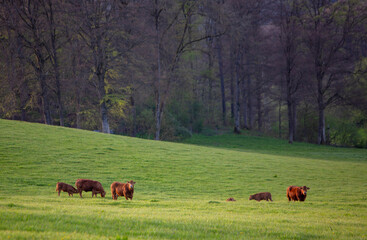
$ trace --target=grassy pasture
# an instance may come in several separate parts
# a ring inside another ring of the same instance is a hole
[[[209,137],[195,136],[184,143],[160,142],[58,127],[12,121],[0,120],[0,239],[367,239],[367,151],[363,149],[336,148],[299,143],[290,145],[285,141],[259,137],[227,135]],[[92,198],[90,192],[83,194],[83,200],[77,195],[70,197],[64,192],[58,198],[55,188],[56,182],[61,181],[74,185],[76,178],[88,178],[100,181],[107,192],[106,198]],[[119,197],[117,201],[112,200],[109,186],[114,181],[123,181],[136,180],[134,201],[127,201]],[[290,185],[306,185],[310,188],[306,202],[287,202],[285,189]],[[249,195],[260,191],[271,191],[274,202],[257,202],[248,200]],[[235,198],[237,202],[224,202],[229,197]]]

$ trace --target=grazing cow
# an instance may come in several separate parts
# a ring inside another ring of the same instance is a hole
[[[229,198],[226,200],[227,202],[236,201],[235,199],[231,197],[232,198]]]
[[[310,188],[305,186],[301,187],[295,186],[289,186],[287,189],[287,197],[289,201],[293,200],[294,201],[305,201],[305,200],[307,196],[307,190],[311,189]]]
[[[60,196],[60,192],[62,191],[64,192],[68,192],[69,197],[70,195],[73,196],[73,193],[77,193],[77,190],[72,186],[68,184],[61,182],[57,182],[56,187],[56,191],[58,191],[58,196]]]
[[[94,197],[94,194],[97,198],[97,194],[100,193],[101,195],[101,197],[105,197],[106,192],[104,190],[100,182],[92,180],[84,179],[78,179],[75,184],[77,188],[77,190],[80,195],[81,198],[82,196],[82,191],[83,191],[87,192],[92,191],[92,197]]]
[[[134,187],[135,182],[131,180],[132,181],[130,181],[126,183],[117,182],[113,182],[111,185],[111,189],[112,197],[114,200],[117,200],[118,196],[125,196],[125,197],[127,201],[130,197],[131,201],[133,199]]]
[[[250,195],[249,200],[254,200],[259,201],[264,200],[268,201],[270,201],[268,200],[273,201],[272,198],[271,193],[269,192],[260,192],[262,193],[257,193],[253,195]]]

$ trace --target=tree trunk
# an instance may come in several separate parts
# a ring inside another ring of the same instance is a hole
[[[233,52],[235,52],[234,51],[231,46],[230,53],[230,60],[231,58],[230,65],[230,84],[231,102],[231,119],[234,119],[234,100],[235,96],[234,87],[234,70],[235,72],[234,64],[235,60]]]
[[[318,139],[318,144],[325,144],[326,142],[325,125],[325,120],[324,111],[325,107],[323,101],[323,97],[321,93],[319,93],[318,98],[318,108],[319,114]]]
[[[155,7],[156,5],[155,14],[155,20],[156,34],[157,54],[157,68],[156,89],[156,112],[155,116],[156,120],[156,127],[155,140],[160,140],[161,123],[162,115],[161,103],[162,99],[161,92],[161,62],[160,55],[161,45],[159,33],[159,18],[160,10],[158,10],[158,0],[155,0]]]
[[[241,55],[242,54],[238,53],[237,54],[235,65],[236,84],[235,89],[235,97],[234,116],[234,125],[235,123],[234,129],[234,133],[239,134],[240,134],[241,130],[240,132],[240,61]]]
[[[281,114],[282,102],[280,97],[278,104],[278,137],[281,138],[282,138],[282,119]]]
[[[252,83],[250,74],[248,75],[247,84],[247,105],[248,109],[247,113],[248,117],[248,129],[251,130],[253,125],[252,105],[252,96],[251,85]]]
[[[292,144],[294,140],[294,112],[293,114],[294,106],[293,108],[294,102],[292,98],[292,88],[291,69],[290,60],[291,59],[287,58],[286,64],[287,69],[286,70],[286,78],[287,96],[287,100],[288,120],[288,142]]]
[[[325,73],[323,70],[323,62],[321,56],[322,50],[320,46],[320,39],[318,38],[316,42],[317,42],[317,50],[315,60],[315,68],[317,84],[317,97],[319,116],[318,137],[318,144],[325,144],[326,142],[325,125],[325,120],[324,111],[326,107],[326,105],[324,102],[324,97],[323,80]]]
[[[72,58],[72,74],[74,81],[73,80],[74,86],[75,97],[76,115],[76,128],[80,129],[81,128],[80,111],[80,98],[81,100],[80,91],[80,87],[78,83],[78,80],[76,66],[77,65],[76,60],[76,54],[77,50],[75,49],[74,48],[72,42],[71,45],[71,49],[73,49]],[[80,64],[80,62],[78,64],[79,66]],[[79,61],[81,60],[80,59],[79,57]]]
[[[52,122],[49,99],[49,91],[46,82],[46,77],[44,72],[44,68],[45,60],[41,51],[38,47],[35,47],[34,51],[37,58],[37,62],[38,66],[34,65],[35,69],[36,67],[37,75],[41,89],[42,109],[44,121],[45,124],[51,125],[53,123]],[[36,46],[41,46],[40,42],[36,41]]]
[[[102,120],[102,132],[104,133],[108,133],[109,135],[110,131],[108,120],[108,110],[106,106],[105,102],[102,102],[101,106],[100,107],[101,116]]]
[[[294,126],[293,116],[293,106],[292,101],[291,101],[288,96],[287,100],[288,116],[288,139],[289,143],[293,143]]]
[[[222,50],[221,40],[218,36],[217,41],[217,47],[218,61],[219,73],[221,88],[221,94],[222,112],[222,120],[224,127],[226,124],[226,108],[225,93],[224,76],[223,69]]]
[[[44,7],[45,11],[48,18],[49,30],[50,31],[51,49],[47,48],[49,51],[51,63],[53,67],[55,76],[56,88],[57,101],[59,110],[60,126],[64,126],[63,105],[61,95],[61,91],[60,74],[58,60],[57,50],[56,43],[56,28],[54,20],[54,9],[51,0],[48,0],[47,5],[48,3],[48,10],[45,5]]]
[[[132,113],[131,112],[133,119],[132,127],[132,131],[131,135],[134,137],[136,137],[137,133],[137,126],[136,122],[137,116],[136,111],[135,100],[133,94],[132,94],[130,98],[131,109]]]
[[[76,107],[76,128],[81,129],[81,123],[80,108],[80,97],[79,95],[77,96]],[[79,94],[80,93],[76,93],[78,94]]]
[[[213,81],[212,76],[213,62],[213,58],[210,52],[208,55],[208,73],[209,71],[208,80],[208,96],[207,113],[208,121],[209,125],[213,125],[214,123],[213,103]]]
[[[261,66],[261,72],[259,78],[256,82],[256,94],[257,104],[256,104],[258,128],[258,131],[261,131],[262,129],[263,117],[262,100],[262,92],[263,74],[263,70]]]
[[[161,110],[159,102],[157,105],[156,114],[156,127],[155,140],[160,140],[160,136],[161,124]]]
[[[63,112],[64,110],[61,95],[61,88],[60,77],[58,61],[56,50],[55,48],[54,52],[55,56],[54,54],[54,70],[56,85],[56,90],[57,98],[59,109],[60,126],[64,126],[64,117]]]
[[[242,112],[244,127],[245,129],[249,129],[248,124],[248,119],[247,115],[248,110],[247,99],[247,94],[245,81],[243,79],[242,84],[242,108],[243,114]]]
[[[40,70],[38,74],[39,82],[40,80],[41,91],[42,105],[43,111],[44,123],[50,125],[52,124],[51,112],[50,109],[48,87],[47,89],[45,74],[44,76],[43,70]]]
[[[293,117],[293,141],[296,141],[297,140],[296,136],[297,124],[297,104],[295,100],[294,99],[293,105],[293,109],[292,111],[293,115],[292,119]]]
[[[258,127],[257,127],[260,132],[262,129],[262,100],[261,92],[259,89],[257,92],[257,97],[256,95],[257,101],[257,115]]]
[[[105,77],[105,70],[98,68],[96,69],[99,69],[97,73],[96,74],[98,79],[99,85],[99,93],[101,102],[100,109],[102,125],[102,132],[105,133],[109,134],[110,132],[110,130],[108,120],[108,109],[105,102],[105,98],[104,100],[106,94],[105,91],[105,81],[104,83]]]

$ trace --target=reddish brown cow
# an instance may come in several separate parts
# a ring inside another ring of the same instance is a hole
[[[229,198],[225,201],[229,202],[236,201],[235,199],[231,197],[232,198]]]
[[[295,186],[289,186],[287,189],[287,197],[289,201],[293,200],[294,201],[305,201],[305,200],[307,196],[307,190],[311,189],[310,188],[305,186],[301,187]]]
[[[97,194],[100,193],[101,195],[101,197],[105,197],[106,192],[104,190],[100,182],[92,180],[86,179],[78,179],[75,184],[80,195],[81,198],[82,196],[82,191],[83,191],[87,192],[92,191],[92,197],[94,197],[94,194],[97,198]]]
[[[118,182],[114,182],[111,184],[111,188],[112,198],[115,200],[117,200],[118,196],[125,196],[125,197],[127,201],[130,197],[131,201],[133,199],[134,187],[135,182],[131,180],[130,182],[124,183]]]
[[[257,193],[253,195],[250,195],[249,200],[254,200],[259,201],[264,200],[268,201],[270,201],[268,200],[273,201],[272,198],[271,193],[269,192],[260,192],[262,193]]]
[[[56,187],[56,191],[58,191],[58,196],[60,196],[60,192],[62,191],[64,192],[68,192],[69,197],[70,195],[73,196],[73,193],[77,193],[77,190],[72,186],[68,184],[61,182],[57,182]]]

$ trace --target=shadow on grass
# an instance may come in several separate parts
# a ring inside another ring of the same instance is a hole
[[[296,142],[290,144],[285,140],[276,139],[272,138],[230,134],[222,134],[224,135],[211,136],[195,135],[192,137],[183,141],[182,143],[211,147],[236,151],[248,152],[262,154],[266,154],[290,157],[296,157],[316,159],[335,161],[367,162],[367,149],[347,148],[312,144]]]

